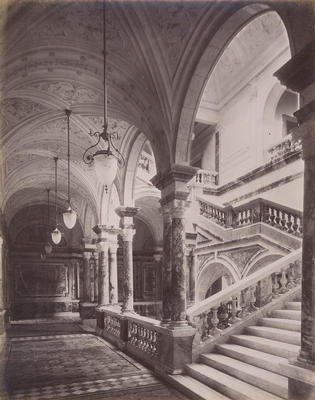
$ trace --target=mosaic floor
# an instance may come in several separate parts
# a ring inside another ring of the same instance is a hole
[[[4,389],[0,398],[11,400],[78,399],[148,400],[185,399],[186,398],[160,381],[147,369],[100,338],[92,334],[83,332],[77,324],[50,324],[32,325],[28,324],[10,327],[2,360],[4,367]]]

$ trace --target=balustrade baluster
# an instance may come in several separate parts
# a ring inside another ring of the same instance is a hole
[[[221,332],[221,330],[217,328],[219,321],[219,320],[217,316],[218,311],[218,307],[213,307],[212,310],[213,315],[211,319],[212,327],[212,329],[210,331],[210,335],[213,336],[218,336]]]
[[[287,213],[286,213],[283,211],[281,211],[281,220],[280,218],[281,229],[286,231],[287,229]]]
[[[281,274],[280,283],[281,287],[280,289],[280,293],[284,293],[288,291],[287,286],[287,280],[286,273],[285,269],[282,269]]]
[[[249,306],[248,308],[249,312],[253,312],[257,310],[258,309],[255,305],[256,299],[255,291],[256,293],[256,285],[249,287]]]
[[[229,325],[228,316],[229,318],[228,311],[228,305],[226,304],[221,303],[220,307],[218,309],[218,320],[219,318],[218,328],[222,330],[227,328]]]
[[[275,220],[276,226],[277,224],[280,228],[280,210],[278,209],[276,209],[276,215]]]
[[[289,265],[288,272],[288,279],[287,288],[290,289],[294,288],[295,287],[294,276],[294,265],[292,263]]]
[[[298,232],[299,225],[298,224],[298,218],[295,214],[294,216],[294,220],[293,227],[294,234],[296,235],[300,234]]]
[[[238,312],[237,305],[237,298],[238,297],[234,296],[232,298],[231,314],[231,318],[229,320],[230,323],[233,324],[241,320],[237,316],[237,310]]]
[[[293,234],[292,224],[293,226],[292,219],[292,214],[290,213],[288,213],[287,231],[287,232],[291,234],[292,232]]]
[[[272,274],[272,297],[275,298],[279,297],[279,286],[277,273],[273,273],[275,274]]]
[[[241,311],[240,316],[242,319],[245,318],[248,313],[247,310],[247,306],[248,294],[247,296],[248,289],[245,289],[241,291],[241,297],[240,295],[241,300],[240,303]]]
[[[270,213],[269,217],[270,219],[270,223],[272,226],[275,225],[275,209],[270,207]]]

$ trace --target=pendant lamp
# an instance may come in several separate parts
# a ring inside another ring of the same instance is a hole
[[[54,244],[59,244],[61,240],[62,236],[60,231],[57,226],[57,169],[58,157],[54,157],[55,165],[55,229],[52,231],[51,236],[52,240]]]
[[[124,159],[118,148],[113,144],[112,138],[116,133],[109,133],[108,130],[107,103],[107,92],[106,69],[106,9],[106,3],[104,0],[103,11],[103,48],[104,62],[103,66],[104,98],[104,121],[103,130],[100,132],[94,132],[90,129],[89,136],[97,138],[97,142],[86,150],[83,155],[83,159],[86,164],[90,165],[94,163],[95,172],[99,180],[104,186],[106,193],[113,182],[117,173],[118,166],[121,167],[125,165]],[[101,143],[105,149],[99,150],[93,153],[93,149]]]
[[[68,192],[67,207],[66,211],[63,212],[63,220],[65,225],[68,229],[72,229],[75,226],[77,218],[77,214],[75,210],[73,209],[71,205],[70,190],[70,120],[71,110],[67,109],[64,111],[66,112],[67,120],[67,130],[68,152],[67,157],[68,163]]]

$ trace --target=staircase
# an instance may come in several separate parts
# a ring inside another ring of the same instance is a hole
[[[186,375],[171,375],[170,381],[191,399],[216,400],[232,399],[237,400],[276,400],[288,398],[288,379],[284,374],[282,366],[288,363],[288,358],[294,357],[298,353],[300,345],[301,315],[301,302],[287,302],[284,309],[275,310],[271,312],[270,316],[259,319],[257,325],[247,327],[242,334],[230,336],[229,343],[216,345],[215,352],[201,355],[199,363],[186,365]]]

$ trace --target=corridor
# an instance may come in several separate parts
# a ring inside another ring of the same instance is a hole
[[[147,400],[153,398],[157,400],[176,399],[186,399],[181,394],[166,386],[160,381],[147,369],[99,337],[84,331],[77,323],[46,323],[37,324],[20,324],[11,326],[8,332],[3,354],[1,359],[4,367],[4,390],[0,395],[1,400],[8,399],[16,400],[20,399],[31,400],[56,399],[102,399]]]

